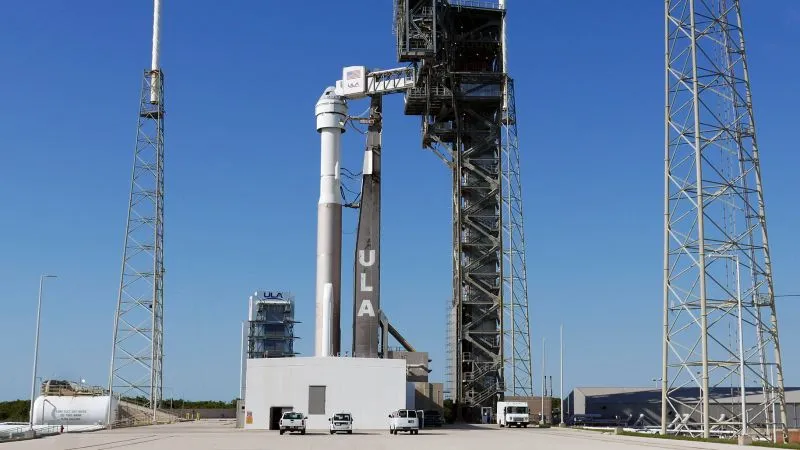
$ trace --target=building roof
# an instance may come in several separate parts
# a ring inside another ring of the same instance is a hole
[[[660,389],[656,389],[652,387],[577,387],[573,390],[577,391],[586,396],[608,395],[617,394],[641,392],[652,391],[656,391],[660,392]]]
[[[643,401],[661,396],[661,390],[653,387],[576,387],[572,393],[590,397],[616,396],[620,402]],[[738,388],[720,387],[711,389],[711,396],[717,402],[736,401],[739,397]],[[674,396],[686,401],[699,400],[699,390],[695,387],[690,388],[681,388],[675,391]],[[800,387],[788,387],[784,389],[787,403],[800,404]],[[746,398],[747,403],[763,403],[763,395],[760,388],[746,388],[747,393]]]

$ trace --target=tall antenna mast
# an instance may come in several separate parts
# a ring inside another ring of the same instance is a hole
[[[112,353],[109,381],[109,396],[116,395],[122,399],[144,397],[155,421],[158,406],[162,396],[163,328],[163,273],[164,173],[164,88],[163,73],[159,67],[161,0],[154,0],[152,67],[144,72],[142,85],[125,237],[122,262],[122,268],[114,326]],[[109,407],[108,420],[110,425],[112,413]]]

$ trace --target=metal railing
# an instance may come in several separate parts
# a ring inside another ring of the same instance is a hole
[[[13,435],[26,432],[26,431],[30,430],[30,425],[23,425],[25,426],[20,426],[16,428],[7,429],[7,430],[0,431],[0,441],[7,440],[11,439]]]
[[[450,0],[449,3],[453,6],[469,7],[473,8],[488,9],[498,10],[503,9],[500,5],[498,1],[474,0]]]
[[[0,442],[21,439],[32,439],[41,436],[56,434],[60,432],[61,425],[55,425],[39,426],[32,429],[30,425],[26,424],[18,427],[0,431]]]
[[[48,387],[41,390],[41,394],[47,396],[100,396],[108,394],[105,389],[98,387],[83,387],[76,390],[68,387]]]

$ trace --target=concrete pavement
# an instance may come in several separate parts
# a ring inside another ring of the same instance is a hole
[[[210,420],[167,425],[162,425],[83,433],[71,433],[40,439],[2,444],[2,450],[102,450],[106,449],[131,450],[145,449],[160,450],[189,449],[196,450],[317,449],[331,450],[376,449],[419,450],[448,448],[514,450],[518,449],[569,450],[589,449],[594,450],[634,450],[657,449],[677,450],[692,449],[709,449],[730,450],[735,447],[728,445],[608,435],[596,432],[562,429],[515,429],[501,428],[491,425],[478,425],[461,428],[422,429],[418,435],[400,434],[396,436],[388,434],[388,429],[365,432],[356,432],[352,435],[331,435],[326,432],[310,432],[305,435],[294,434],[280,435],[275,431],[247,431],[235,429],[233,421]]]

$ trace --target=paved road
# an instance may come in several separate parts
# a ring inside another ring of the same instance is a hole
[[[104,450],[108,449],[129,450],[226,450],[299,449],[342,450],[365,449],[374,450],[393,449],[402,450],[449,449],[491,449],[514,450],[518,449],[569,450],[623,450],[664,449],[668,450],[707,449],[732,450],[730,445],[700,443],[607,435],[595,432],[557,429],[500,429],[493,426],[475,426],[467,428],[422,430],[419,435],[389,435],[387,430],[332,436],[327,433],[310,433],[306,435],[281,435],[273,431],[251,431],[237,430],[231,421],[201,421],[189,423],[83,433],[71,433],[35,440],[0,444],[3,450],[33,449],[52,450]]]

